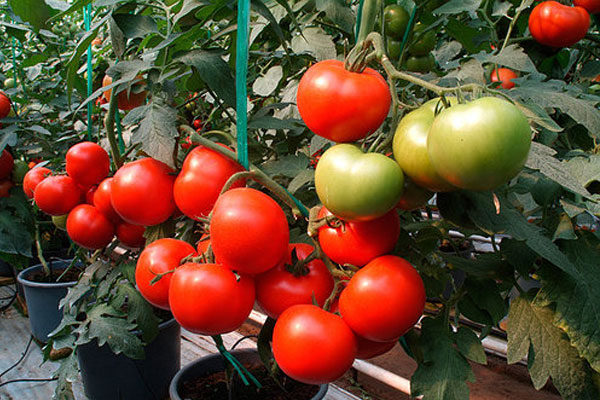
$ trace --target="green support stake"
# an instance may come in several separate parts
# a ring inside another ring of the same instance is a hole
[[[250,0],[238,0],[238,17],[237,42],[236,46],[237,50],[236,67],[236,99],[237,121],[236,127],[237,129],[237,144],[238,162],[247,170],[249,166],[248,153],[247,126],[247,85],[248,53],[249,22],[250,6]]]
[[[88,98],[92,93],[93,89],[93,80],[92,73],[93,75],[92,62],[92,49],[90,44],[87,50],[87,94]],[[93,106],[90,101],[87,105],[87,127],[88,125],[87,136],[89,142],[92,138],[92,132],[93,128],[92,123],[92,118]],[[91,28],[91,3],[84,8],[84,18],[85,28],[86,32],[89,32]]]

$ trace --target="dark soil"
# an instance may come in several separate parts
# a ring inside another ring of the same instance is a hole
[[[67,271],[65,275],[60,277],[65,272],[65,268],[55,268],[51,269],[51,273],[48,277],[43,270],[36,271],[28,275],[27,279],[34,282],[43,283],[56,283],[58,278],[61,277],[59,282],[70,282],[77,281],[82,271],[80,268],[73,267]]]
[[[259,389],[253,385],[245,386],[236,372],[233,381],[233,386],[231,400],[309,400],[318,392],[319,386],[300,383],[287,377],[279,381],[284,386],[285,391],[270,377],[266,369],[261,365],[245,365],[248,369],[257,379],[264,386]],[[184,382],[180,395],[184,400],[225,400],[229,399],[229,394],[225,372],[220,372],[204,377],[198,378],[197,380]]]

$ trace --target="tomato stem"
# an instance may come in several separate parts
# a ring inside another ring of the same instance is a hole
[[[109,107],[104,120],[105,127],[107,134],[107,138],[110,146],[112,158],[114,164],[116,169],[119,169],[123,164],[122,158],[121,158],[119,150],[116,136],[115,131],[115,112],[117,112],[117,98],[116,94],[111,96],[109,103]]]
[[[368,34],[372,32],[374,29],[377,16],[381,7],[380,4],[380,0],[364,0],[361,19],[360,20],[360,26],[356,42],[359,43],[366,39]]]

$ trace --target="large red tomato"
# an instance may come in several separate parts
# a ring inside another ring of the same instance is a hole
[[[129,90],[124,90],[118,93],[117,98],[117,107],[121,110],[130,110],[140,106],[145,102],[148,92],[144,89],[145,83],[143,81],[133,84]],[[109,75],[105,75],[102,82],[103,87],[110,85],[113,81]],[[103,93],[103,97],[109,102],[112,94],[112,88]],[[142,78],[142,76],[137,76],[136,79]]]
[[[23,189],[26,196],[30,199],[34,197],[34,191],[39,183],[45,179],[49,176],[52,175],[52,171],[50,169],[43,167],[34,167],[27,172],[24,177],[23,182]]]
[[[423,281],[414,267],[407,261],[399,257],[387,255],[375,259],[360,270],[352,277],[340,296],[339,305],[340,312],[345,322],[359,335],[369,340],[380,342],[389,342],[398,339],[415,324],[423,313],[426,298]]]
[[[95,191],[93,197],[93,205],[101,212],[110,220],[115,224],[119,224],[122,220],[121,218],[114,209],[112,205],[111,197],[111,190],[113,178],[105,178],[100,184]]]
[[[175,204],[186,216],[197,220],[209,214],[224,185],[233,174],[244,170],[242,166],[217,152],[205,147],[197,146],[187,156],[178,175],[173,188]],[[241,187],[245,185],[245,181],[239,180],[233,187]]]
[[[519,76],[512,70],[507,68],[499,68],[493,70],[490,76],[490,80],[493,82],[500,82],[501,84],[500,86],[505,89],[509,89],[513,88],[516,84],[511,80]]]
[[[555,1],[544,1],[536,6],[531,13],[529,19],[529,29],[534,39],[541,44],[557,48],[568,47],[576,43],[583,38],[586,34],[590,25],[590,17],[588,12],[583,7],[572,7],[564,5]]]
[[[356,356],[357,346],[355,335],[339,316],[328,312],[316,306],[303,304],[290,307],[281,314],[274,327],[272,346],[274,356],[280,368],[290,377],[304,383],[311,384],[322,384],[334,381],[342,376],[351,366]]]
[[[280,206],[269,196],[257,190],[249,188],[237,188],[228,191],[219,197],[213,209],[210,227],[211,244],[215,256],[222,264],[235,271],[247,274],[258,274],[264,272],[278,264],[284,257],[288,249],[289,235],[289,230],[286,217]]]
[[[362,73],[348,71],[344,67],[344,62],[337,60],[326,60],[317,63],[308,69],[301,79],[298,87],[297,98],[297,103],[300,114],[309,129],[316,134],[336,142],[352,142],[363,138],[377,129],[388,115],[391,99],[389,88],[386,82],[378,72],[370,68],[366,68]]]
[[[5,180],[0,180],[0,198],[5,198],[10,196],[10,189],[14,186],[12,181],[8,179],[3,179]]]
[[[0,156],[0,179],[10,178],[14,165],[14,160],[11,154],[10,154],[5,148]]]
[[[75,243],[82,247],[93,250],[105,247],[111,242],[114,236],[114,225],[99,211],[95,207],[88,204],[81,204],[74,208],[68,215],[66,225],[68,235]]]
[[[576,6],[582,7],[586,9],[587,10],[589,14],[595,14],[600,13],[600,0],[574,0],[573,3]]]
[[[95,143],[91,142],[81,142],[71,147],[66,154],[66,172],[71,177],[80,185],[85,186],[89,186],[100,183],[108,174],[110,170],[110,159],[108,154],[102,147]]]
[[[11,108],[11,102],[7,95],[3,93],[0,93],[0,119],[2,119],[6,117],[10,114]]]
[[[135,274],[136,284],[143,297],[154,306],[164,309],[169,309],[168,294],[172,274],[166,274],[154,284],[151,283],[159,274],[167,272],[179,267],[181,260],[190,255],[195,255],[195,250],[189,243],[179,240],[168,238],[163,238],[155,241],[148,245],[141,253],[137,262]]]
[[[50,215],[57,216],[63,215],[68,213],[77,205],[82,201],[83,195],[82,191],[71,177],[64,175],[59,176],[52,176],[48,177],[42,181],[35,187],[34,196],[35,204],[44,212]]]
[[[118,240],[124,245],[131,248],[140,248],[144,246],[146,240],[144,236],[145,231],[145,227],[137,225],[130,224],[126,222],[122,222],[116,226],[116,235]]]
[[[255,289],[253,279],[247,276],[238,277],[230,270],[221,265],[209,264],[186,263],[176,270],[172,277],[169,292],[169,304],[174,317],[182,327],[192,332],[204,335],[215,335],[230,332],[238,328],[246,320],[252,309],[255,299]]]
[[[257,302],[269,316],[276,319],[285,309],[297,304],[313,304],[313,297],[321,307],[334,289],[334,281],[329,271],[321,259],[316,259],[305,265],[306,270],[304,275],[295,276],[289,269],[292,262],[292,254],[295,250],[297,260],[305,260],[312,252],[315,247],[302,243],[289,245],[289,252],[286,261],[260,275],[255,277]]]
[[[137,225],[150,226],[160,224],[169,218],[175,210],[175,203],[173,197],[173,185],[176,177],[172,175],[174,171],[166,164],[152,158],[145,158],[125,164],[119,169],[113,178],[111,186],[111,202],[118,215],[127,222]]]
[[[397,211],[394,209],[383,216],[369,221],[341,221],[341,225],[337,227],[326,225],[318,229],[318,238],[322,249],[329,258],[340,264],[350,264],[358,266],[363,266],[373,259],[392,251],[400,235],[400,221]],[[320,211],[318,217],[323,218],[333,215],[324,206]]]

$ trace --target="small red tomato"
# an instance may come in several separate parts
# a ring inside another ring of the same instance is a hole
[[[202,123],[201,119],[197,118],[195,118],[192,124],[195,129],[201,129],[202,127]]]
[[[118,224],[123,221],[113,208],[111,200],[111,186],[113,178],[106,178],[99,185],[94,193],[93,200],[93,205],[101,212],[110,220],[115,224]]]
[[[34,191],[38,184],[49,176],[52,175],[52,171],[50,169],[43,167],[38,167],[29,170],[25,175],[23,181],[23,189],[26,196],[30,199],[34,197]]]
[[[146,240],[143,236],[145,232],[145,227],[131,224],[124,222],[122,222],[116,226],[116,235],[118,240],[124,245],[131,248],[140,248],[144,246]]]
[[[185,150],[189,149],[193,144],[190,136],[186,136],[180,144],[181,148]]]
[[[114,225],[100,212],[93,206],[86,204],[82,204],[75,207],[68,215],[66,226],[69,237],[77,244],[82,247],[93,250],[105,247],[111,242],[114,236]]]
[[[68,213],[77,205],[81,203],[83,195],[80,189],[72,178],[64,175],[58,176],[50,176],[43,180],[35,187],[34,196],[35,204],[44,212],[50,215],[57,216],[63,215]]]
[[[569,47],[584,38],[590,26],[590,17],[588,12],[583,7],[572,7],[564,5],[555,1],[545,1],[538,4],[533,10],[530,15],[528,23],[531,34],[538,43],[555,48]]]
[[[590,14],[595,14],[600,13],[600,0],[573,0],[574,7],[575,6],[577,6],[585,8],[588,12]]]
[[[2,119],[6,117],[10,114],[11,106],[11,102],[7,95],[1,92],[0,93],[0,119]]]
[[[491,74],[490,78],[492,82],[501,82],[501,87],[505,89],[509,89],[513,88],[516,84],[511,80],[518,77],[518,76],[515,72],[509,69],[505,68],[499,68],[493,70]]]
[[[293,306],[284,311],[277,320],[274,328],[272,346],[274,356],[277,363],[284,373],[294,379],[307,384],[322,384],[332,382],[339,378],[351,367],[356,355],[357,347],[355,335],[340,317],[313,305],[302,305]]]
[[[6,179],[0,181],[0,198],[6,198],[10,196],[10,189],[14,186],[12,181],[8,179]]]
[[[302,243],[290,244],[287,261],[255,277],[257,302],[269,316],[276,319],[286,309],[297,304],[313,304],[313,297],[321,307],[330,295],[334,286],[334,280],[324,263],[319,258],[311,261],[305,265],[306,270],[304,275],[295,276],[289,269],[292,261],[292,252],[295,252],[297,260],[305,260],[313,251],[315,247]]]
[[[150,283],[160,274],[165,273],[179,267],[182,259],[191,255],[195,255],[195,250],[189,243],[179,240],[169,238],[165,238],[154,241],[150,244],[141,252],[136,265],[135,278],[138,289],[144,298],[149,302],[156,307],[164,309],[169,309],[168,297],[170,282],[173,274],[166,274],[154,284]]]
[[[14,165],[14,160],[11,154],[10,154],[5,148],[0,156],[0,179],[10,178]]]
[[[195,333],[205,335],[215,335],[227,333],[239,328],[251,312],[255,299],[255,291],[253,279],[247,276],[238,276],[228,269],[220,265],[208,264],[187,263],[176,269],[171,279],[169,291],[169,304],[174,317],[183,328]]]
[[[71,147],[66,154],[66,173],[80,185],[87,187],[100,183],[108,174],[110,170],[110,159],[108,154],[102,147],[95,143],[91,142],[82,142]]]

